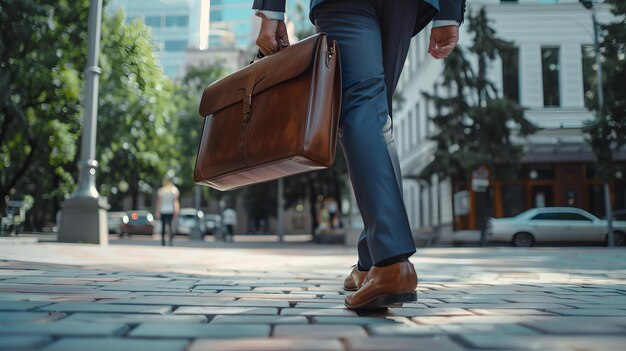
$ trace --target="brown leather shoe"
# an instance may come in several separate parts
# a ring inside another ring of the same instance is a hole
[[[349,291],[355,291],[362,286],[366,278],[368,271],[359,271],[356,265],[355,265],[350,274],[345,278],[344,283],[344,290]]]
[[[384,267],[372,267],[368,273],[364,284],[353,294],[345,299],[345,304],[348,309],[379,309],[386,308],[392,305],[416,301],[417,297],[415,290],[417,286],[417,276],[413,264],[407,261],[397,263]]]

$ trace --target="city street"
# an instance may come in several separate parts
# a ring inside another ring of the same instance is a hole
[[[345,247],[304,243],[260,243],[208,244],[203,247],[163,247],[117,244],[102,248],[92,245],[6,241],[0,247],[0,350],[195,350],[495,350],[522,349],[547,350],[622,350],[626,340],[626,251],[619,249],[568,247],[519,249],[502,247],[482,248],[421,248],[412,259],[419,274],[418,301],[383,312],[357,314],[343,308],[342,282],[355,260],[353,250]]]

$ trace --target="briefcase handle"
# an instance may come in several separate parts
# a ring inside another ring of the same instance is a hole
[[[260,49],[259,49],[255,57],[249,64],[252,64],[257,61],[265,57],[266,55],[262,53]],[[287,47],[289,46],[285,44],[282,39],[279,39],[282,49]]]

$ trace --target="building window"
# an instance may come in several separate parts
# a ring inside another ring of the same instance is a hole
[[[222,11],[211,11],[210,16],[210,21],[212,25],[215,22],[222,22],[223,20],[223,15]],[[213,2],[211,5],[213,6]]]
[[[582,57],[583,82],[584,94],[584,99],[585,107],[591,108],[595,102],[596,98],[596,86],[597,76],[595,64],[595,51],[593,45],[581,45]]]
[[[165,19],[165,23],[166,27],[187,27],[189,22],[189,17],[187,16],[166,16]]]
[[[145,19],[145,24],[148,26],[155,28],[160,28],[162,25],[162,17],[160,16],[146,16]]]
[[[513,49],[502,54],[503,80],[503,94],[505,98],[519,103],[519,48],[513,48]]]
[[[544,106],[549,107],[556,107],[560,106],[560,90],[559,77],[560,73],[559,60],[559,47],[545,47],[541,49],[542,59],[543,94],[544,98]]]
[[[409,141],[409,148],[413,146],[414,144],[414,127],[413,112],[411,111],[409,111],[408,116],[408,121],[409,127],[408,125]]]
[[[165,51],[172,52],[177,52],[184,51],[187,47],[187,41],[183,40],[170,40],[164,42],[164,47]]]

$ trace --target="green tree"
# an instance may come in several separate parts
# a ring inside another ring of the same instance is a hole
[[[44,207],[50,208],[50,199],[59,198],[72,189],[74,181],[72,175],[75,170],[71,166],[76,154],[81,112],[79,101],[81,90],[81,72],[85,63],[84,54],[81,48],[85,47],[88,1],[84,0],[71,1],[57,0],[20,1],[0,0],[0,170],[0,198],[4,199],[11,193],[21,196],[28,194],[34,196],[36,200],[33,210],[42,214]],[[0,213],[4,206],[4,201],[0,201]]]
[[[495,31],[490,25],[485,9],[481,8],[476,15],[471,14],[468,18],[469,32],[473,37],[472,45],[467,48],[459,46],[446,59],[442,82],[437,86],[437,90],[443,90],[448,93],[443,98],[435,94],[423,94],[427,99],[433,102],[437,113],[431,118],[439,131],[430,138],[436,145],[433,161],[421,172],[420,177],[429,183],[435,173],[440,179],[451,178],[463,183],[467,181],[471,172],[480,166],[487,166],[493,173],[497,166],[511,166],[517,164],[522,154],[522,147],[511,140],[513,135],[526,136],[533,133],[537,130],[524,116],[524,109],[515,102],[500,95],[494,84],[487,78],[488,68],[496,59],[509,53],[513,48],[513,44],[498,38]],[[470,55],[476,64],[470,63]],[[491,202],[488,198],[486,203],[490,206]]]
[[[0,196],[4,199],[10,192],[14,197],[33,196],[35,203],[30,213],[31,225],[39,226],[52,219],[62,200],[74,189],[82,116],[80,97],[83,86],[82,75],[85,65],[87,28],[88,0],[54,0],[22,1],[0,0],[0,170]],[[101,162],[97,179],[101,193],[116,200],[116,188],[120,181],[126,182],[135,199],[141,184],[149,191],[150,186],[158,184],[163,173],[170,167],[176,167],[180,154],[174,146],[176,139],[173,133],[177,128],[176,104],[172,104],[173,86],[165,77],[152,54],[148,29],[140,23],[125,24],[120,14],[103,20],[101,55],[102,74],[100,95],[97,158]]]
[[[160,185],[162,177],[168,170],[177,168],[181,153],[177,145],[176,131],[179,125],[179,103],[173,98],[175,90],[173,83],[164,75],[152,50],[149,31],[142,21],[136,20],[126,25],[122,13],[103,19],[101,65],[103,69],[99,102],[99,120],[97,142],[97,158],[101,164],[97,179],[102,196],[108,196],[113,208],[119,208],[121,200],[127,195],[131,195],[133,208],[138,208],[138,196],[140,192],[149,192]],[[120,184],[127,184],[127,189],[120,189]]]
[[[584,129],[588,136],[588,140],[596,156],[599,176],[606,181],[610,180],[613,156],[616,151],[626,144],[626,87],[624,83],[626,79],[626,19],[626,2],[615,0],[605,1],[612,6],[611,12],[616,16],[617,21],[600,26],[605,34],[601,46],[603,78],[604,108],[594,120],[588,121]],[[589,79],[590,83],[590,93],[589,108],[594,111],[598,111],[598,102],[595,94],[597,89],[596,68],[591,67]]]
[[[614,154],[626,145],[626,87],[625,83],[626,79],[626,2],[618,0],[609,0],[605,1],[613,7],[611,11],[617,20],[600,27],[605,34],[601,46],[603,81],[604,108],[600,111],[595,93],[597,88],[596,72],[588,71],[594,75],[589,77],[590,84],[590,95],[589,105],[590,109],[596,111],[596,118],[586,123],[583,130],[587,135],[587,141],[590,145],[596,157],[597,175],[604,181],[606,187],[612,180]]]

